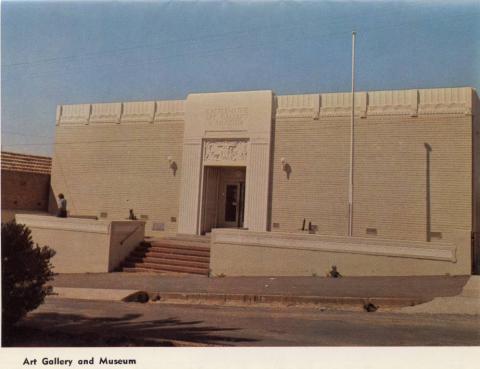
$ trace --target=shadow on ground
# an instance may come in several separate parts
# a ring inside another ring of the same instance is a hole
[[[89,317],[84,315],[52,313],[36,313],[17,324],[13,331],[3,337],[3,347],[94,347],[143,346],[201,346],[205,345],[230,346],[242,342],[255,342],[255,339],[236,337],[225,334],[227,332],[239,331],[239,328],[220,328],[209,326],[202,326],[203,321],[182,321],[176,318],[149,321],[139,320],[142,314],[127,314],[119,318],[103,317]]]

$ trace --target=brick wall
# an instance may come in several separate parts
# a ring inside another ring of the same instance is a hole
[[[455,241],[460,233],[462,240],[468,239],[474,222],[479,230],[480,209],[477,205],[477,220],[472,222],[472,186],[476,186],[477,198],[480,198],[478,179],[475,183],[472,176],[472,116],[468,113],[470,89],[440,89],[436,90],[415,90],[372,93],[359,93],[355,137],[354,202],[353,234],[358,237],[372,237],[424,241]],[[184,123],[181,119],[181,102],[152,102],[146,102],[129,112],[126,104],[97,114],[97,122],[90,122],[99,106],[64,106],[59,108],[55,153],[52,172],[52,187],[55,195],[65,193],[71,214],[101,216],[102,212],[112,219],[126,218],[131,207],[138,216],[148,216],[147,232],[151,233],[152,223],[164,223],[166,233],[177,233],[177,223],[170,220],[178,216]],[[348,94],[311,95],[278,96],[280,103],[274,123],[273,137],[271,213],[270,224],[272,231],[293,232],[301,228],[303,219],[317,226],[317,234],[346,235],[348,231],[348,199],[350,124]],[[178,168],[175,177],[167,161],[168,155],[174,159]],[[126,113],[130,114],[131,123],[121,121]],[[480,163],[480,153],[477,144],[475,154]],[[285,158],[287,164],[284,169],[280,158]],[[56,206],[52,197],[51,210]]]
[[[18,210],[41,211],[47,211],[48,207],[48,203],[50,183],[50,175],[44,174],[2,170],[1,176],[2,194],[1,198],[2,204],[2,210]]]
[[[183,131],[183,121],[174,121],[124,123],[120,124],[57,125],[55,151],[52,168],[52,189],[56,197],[61,192],[66,195],[69,213],[77,215],[89,215],[101,217],[104,212],[109,219],[124,219],[128,217],[129,209],[133,209],[138,218],[143,220],[142,215],[147,217],[146,233],[152,233],[152,223],[163,223],[166,231],[170,233],[176,233],[176,222],[171,219],[178,216],[178,200],[180,184]],[[172,157],[178,168],[175,175],[169,165],[168,156]],[[50,210],[55,210],[55,201],[51,197]]]
[[[430,213],[430,238],[448,239],[452,230],[470,231],[472,208],[472,175],[471,116],[461,115],[423,115],[419,117],[397,116],[381,116],[356,119],[355,143],[353,235],[359,237],[376,237],[366,233],[368,228],[376,229],[377,237],[423,241],[427,239],[428,209]],[[275,136],[272,206],[272,223],[278,223],[279,227],[271,230],[294,231],[300,228],[304,217],[318,227],[318,234],[346,235],[348,231],[348,199],[350,123],[349,118],[324,117],[318,120],[308,119],[276,119]],[[290,179],[282,168],[280,161],[283,156],[291,168]],[[429,168],[427,168],[427,150],[425,143],[431,150],[429,154]]]
[[[318,226],[318,234],[343,235],[347,233],[348,229],[349,128],[350,124],[348,118],[333,118],[323,121],[308,119],[277,119],[275,125],[275,135],[273,160],[272,223],[272,231],[292,232],[301,229],[303,218]],[[282,167],[281,158],[285,159],[287,164],[285,172]]]

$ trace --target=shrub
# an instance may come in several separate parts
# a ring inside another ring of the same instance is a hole
[[[46,282],[52,279],[53,275],[50,259],[54,256],[55,251],[46,246],[40,247],[32,242],[31,231],[25,226],[12,221],[7,223],[2,223],[1,230],[2,252],[1,251],[2,267],[2,331],[6,334],[13,325],[30,311],[38,307],[44,300],[45,296],[51,292],[51,287],[44,286]]]

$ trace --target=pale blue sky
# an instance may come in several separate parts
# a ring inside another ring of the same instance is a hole
[[[203,92],[270,89],[279,94],[350,91],[351,31],[357,30],[357,90],[368,90],[470,86],[480,89],[480,3],[471,1],[387,2],[376,1],[294,2],[72,2],[5,2],[1,3],[2,17],[2,150],[51,155],[54,131],[55,107],[59,104],[166,99],[184,99],[189,92]]]

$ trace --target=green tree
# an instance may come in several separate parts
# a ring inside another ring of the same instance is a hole
[[[5,339],[14,324],[32,310],[38,307],[44,300],[45,296],[51,293],[51,287],[44,284],[53,278],[52,266],[49,260],[54,256],[55,251],[46,246],[40,247],[32,241],[31,232],[25,225],[18,224],[14,221],[1,224],[1,232],[2,250],[1,254],[2,264],[2,332]]]

